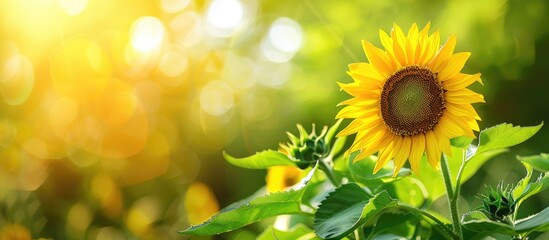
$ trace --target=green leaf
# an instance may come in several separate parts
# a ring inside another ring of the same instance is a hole
[[[496,232],[505,234],[510,235],[514,235],[532,232],[533,231],[549,231],[549,207],[536,214],[526,218],[515,221],[514,228],[512,225],[499,222],[491,220],[483,213],[479,211],[475,211],[468,213],[463,216],[462,222],[464,227],[472,231],[479,232]]]
[[[521,202],[534,195],[544,190],[548,187],[549,187],[549,175],[547,174],[543,174],[534,182],[533,183],[529,183],[526,187],[522,192],[522,193],[518,194],[517,198],[515,199],[517,203],[517,207],[519,206]],[[513,192],[514,196],[515,192]]]
[[[230,163],[236,166],[244,168],[253,169],[266,169],[273,166],[296,166],[296,162],[290,159],[284,154],[277,151],[269,150],[264,150],[266,151],[259,152],[251,156],[242,158],[236,158],[231,156],[225,152],[223,152],[224,158]]]
[[[450,139],[450,141],[451,145],[458,148],[466,148],[470,145],[473,140],[474,139],[464,136],[459,136],[461,137],[457,137]]]
[[[423,183],[424,186],[428,186],[428,195],[425,199],[429,201],[427,203],[432,202],[442,196],[446,193],[445,186],[441,174],[438,170],[433,168],[428,162],[425,154],[421,157],[420,166],[421,171],[411,176],[414,177]]]
[[[531,165],[532,165],[532,167],[538,171],[543,172],[549,172],[549,154],[545,153],[541,153],[540,155],[527,156],[523,157],[521,156],[517,156],[517,159],[523,162],[525,162]]]
[[[258,236],[257,240],[271,240],[288,239],[311,240],[321,240],[316,235],[313,230],[302,224],[299,224],[286,231],[279,230],[271,226],[266,229]]]
[[[479,211],[475,211],[464,214],[462,220],[462,226],[472,231],[477,232],[496,232],[503,233],[509,235],[513,235],[518,234],[511,225],[506,224],[490,220],[485,214]]]
[[[402,211],[394,211],[385,213],[379,217],[374,225],[371,230],[374,233],[369,235],[376,239],[383,239],[385,236],[392,235],[396,238],[388,238],[391,239],[399,239],[403,238],[407,239],[411,239],[415,231],[414,231],[418,222],[422,219],[421,218],[413,214]]]
[[[358,185],[354,183],[350,183],[341,186],[329,194],[325,200],[321,202],[319,208],[315,214],[314,229],[318,236],[324,239],[338,239],[347,235],[370,219],[378,214],[388,207],[396,205],[397,201],[391,198],[387,192],[383,191],[376,195],[372,196]]]
[[[469,179],[489,160],[498,155],[508,151],[508,149],[503,148],[505,149],[496,149],[480,152],[477,151],[472,157],[467,160],[467,164],[463,171],[464,171],[462,177],[462,183],[464,183]]]
[[[549,231],[549,207],[548,207],[536,214],[526,218],[518,220],[515,223],[515,227],[516,231],[523,233],[525,232],[538,231]]]
[[[373,172],[377,156],[371,156],[356,162],[353,162],[358,152],[352,154],[348,161],[348,165],[349,171],[355,181],[359,182],[364,184],[370,188],[374,188],[385,183],[393,182],[411,174],[410,169],[406,168],[401,168],[401,169],[395,178],[393,178],[393,169],[392,162],[390,162],[383,167],[380,171],[374,174]]]
[[[218,234],[234,230],[264,219],[278,215],[287,214],[297,214],[301,213],[300,205],[303,194],[307,188],[307,184],[317,170],[316,165],[303,180],[292,189],[287,191],[279,192],[254,198],[255,197],[248,198],[232,204],[223,209],[204,223],[194,226],[182,231],[177,232],[181,234],[208,235]]]
[[[477,151],[479,153],[495,149],[505,148],[513,146],[521,143],[525,141],[537,133],[542,126],[543,122],[536,126],[525,127],[515,126],[511,124],[500,124],[490,128],[484,130],[480,132],[479,139],[479,145]]]
[[[531,165],[525,162],[522,162],[523,165],[526,169],[527,173],[525,177],[520,180],[514,188],[513,191],[513,197],[515,200],[516,201],[522,194],[526,189],[528,187],[533,171],[533,169]]]
[[[401,202],[408,204],[412,206],[417,207],[425,206],[429,205],[431,200],[429,198],[430,196],[428,190],[424,184],[416,178],[412,177],[407,177],[393,183],[387,187],[387,191]]]

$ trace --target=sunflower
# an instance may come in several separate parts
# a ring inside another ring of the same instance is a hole
[[[360,151],[354,161],[363,159],[377,152],[378,157],[374,170],[374,174],[392,159],[394,163],[394,174],[398,173],[408,159],[413,172],[419,173],[419,164],[424,152],[430,165],[437,169],[442,153],[451,155],[450,139],[461,136],[476,138],[473,131],[480,131],[477,121],[481,119],[471,104],[485,101],[483,96],[466,88],[477,81],[482,84],[480,73],[472,74],[461,73],[462,68],[470,56],[469,52],[454,53],[456,38],[453,34],[447,39],[444,45],[440,46],[440,36],[438,30],[429,36],[430,22],[420,32],[415,22],[406,35],[398,25],[394,24],[390,36],[380,29],[380,39],[383,46],[383,50],[366,41],[361,42],[369,63],[350,63],[348,73],[355,82],[347,84],[338,83],[342,89],[354,97],[339,104],[346,105],[335,117],[355,119],[339,133],[338,137],[356,133],[354,142],[347,153]]]

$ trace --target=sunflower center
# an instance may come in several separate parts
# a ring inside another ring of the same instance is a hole
[[[445,107],[444,90],[441,85],[436,79],[435,74],[430,70],[426,68],[418,66],[408,66],[394,73],[386,82],[382,91],[380,104],[382,116],[386,126],[396,135],[405,136],[410,136],[422,133],[426,133],[430,130],[432,130],[439,120]]]

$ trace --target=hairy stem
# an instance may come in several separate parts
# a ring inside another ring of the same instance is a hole
[[[441,160],[441,169],[447,193],[451,216],[452,220],[453,230],[458,236],[460,240],[463,239],[462,234],[457,203],[457,196],[458,192],[453,190],[450,174],[449,168],[446,156],[442,153]],[[456,189],[460,188],[456,185]],[[454,195],[455,197],[456,201],[454,201]]]
[[[452,202],[454,202],[457,206],[458,199],[460,194],[461,184],[461,179],[465,168],[467,164],[467,162],[465,159],[465,152],[463,152],[462,163],[458,171],[458,173],[456,179],[456,183],[454,193],[452,200]],[[466,150],[461,150],[464,151]]]

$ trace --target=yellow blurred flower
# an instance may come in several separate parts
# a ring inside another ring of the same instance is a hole
[[[0,231],[0,240],[28,240],[32,239],[30,231],[24,226],[17,224],[13,224],[3,227]]]
[[[349,73],[355,82],[348,84],[340,84],[341,88],[354,97],[341,103],[346,106],[337,114],[337,118],[351,118],[355,119],[337,136],[357,134],[349,152],[361,151],[355,160],[361,160],[379,151],[374,173],[378,171],[393,158],[395,175],[408,159],[414,172],[419,172],[418,166],[424,152],[426,152],[428,162],[436,168],[442,152],[450,155],[450,139],[459,136],[475,137],[473,130],[480,131],[477,122],[480,118],[471,104],[485,101],[483,96],[466,88],[476,81],[481,82],[480,74],[465,74],[460,72],[470,56],[470,52],[453,53],[456,43],[456,37],[452,34],[443,46],[439,45],[439,31],[429,35],[429,22],[420,32],[414,23],[406,36],[398,25],[394,24],[390,36],[380,29],[380,38],[385,50],[379,49],[367,41],[363,41],[363,47],[370,63],[355,63],[349,65]]]
[[[185,209],[187,213],[187,219],[190,224],[198,224],[203,222],[209,219],[213,215],[219,211],[219,205],[217,200],[212,190],[205,184],[201,182],[194,182],[188,188],[184,199]]]
[[[291,166],[275,166],[270,168],[269,167],[266,178],[267,192],[274,192],[281,191],[299,182],[302,172],[299,168]]]

